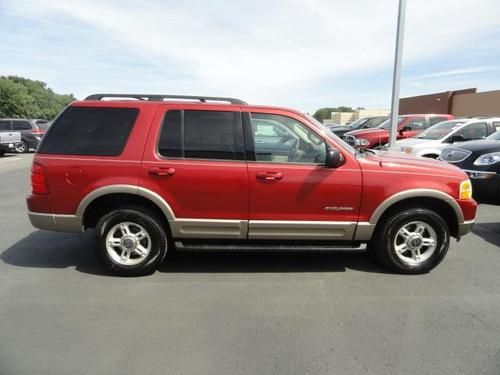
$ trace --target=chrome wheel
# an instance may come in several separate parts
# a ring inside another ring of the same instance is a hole
[[[394,240],[394,247],[397,257],[404,262],[413,266],[418,265],[430,258],[437,248],[437,235],[434,229],[427,223],[420,221],[413,221],[402,226],[397,233]]]
[[[132,222],[122,222],[112,227],[106,238],[106,250],[113,261],[122,265],[133,266],[142,262],[149,255],[152,245],[151,235],[140,225]]]
[[[28,145],[23,142],[20,144],[16,147],[15,146],[15,151],[18,153],[24,153],[28,151]]]

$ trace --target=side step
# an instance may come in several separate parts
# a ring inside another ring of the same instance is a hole
[[[341,243],[329,242],[299,242],[295,241],[287,243],[283,242],[218,242],[212,241],[208,242],[194,241],[175,241],[175,246],[178,251],[207,252],[362,252],[366,251],[366,244],[362,243],[351,243],[345,242]]]

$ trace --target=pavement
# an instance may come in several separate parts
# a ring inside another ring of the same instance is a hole
[[[386,273],[365,254],[169,254],[165,265],[153,275],[139,278],[110,277],[92,254],[91,233],[69,234],[38,231],[31,227],[26,216],[24,198],[28,191],[30,154],[0,158],[0,328],[0,374],[219,374],[500,374],[500,238],[500,207],[481,204],[474,232],[453,245],[443,263],[427,275],[407,276]]]

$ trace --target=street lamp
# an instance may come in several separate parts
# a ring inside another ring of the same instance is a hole
[[[391,113],[391,127],[389,139],[389,149],[394,149],[397,135],[398,118],[399,110],[399,102],[400,82],[401,74],[402,56],[403,48],[404,30],[406,6],[406,0],[399,0],[399,2],[396,42],[395,49],[394,69],[393,76],[392,94]]]

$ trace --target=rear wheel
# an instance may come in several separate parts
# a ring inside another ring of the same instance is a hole
[[[5,151],[1,150],[0,151],[0,157],[3,157],[5,155]]]
[[[132,276],[137,276],[149,274],[155,271],[158,265],[165,257],[167,249],[168,237],[160,219],[153,213],[141,207],[121,207],[105,215],[99,220],[95,229],[95,246],[99,256],[108,270],[117,275]]]
[[[377,229],[372,245],[378,258],[385,266],[394,271],[407,274],[419,274],[428,272],[437,266],[448,252],[450,237],[448,225],[438,213],[426,208],[407,208],[387,216]]]

